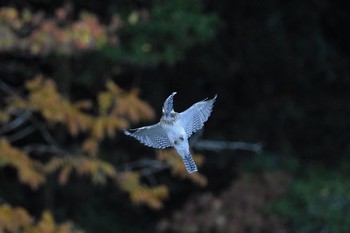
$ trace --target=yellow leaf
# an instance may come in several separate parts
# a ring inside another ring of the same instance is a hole
[[[84,151],[90,154],[91,155],[96,155],[98,150],[98,144],[97,139],[93,138],[89,138],[85,140],[82,146],[83,151]]]
[[[25,100],[17,96],[12,96],[7,100],[9,100],[8,102],[9,106],[7,108],[8,112],[13,112],[17,110],[18,109],[28,109],[28,107],[29,103]]]
[[[154,119],[155,115],[155,113],[153,109],[145,102],[139,99],[138,94],[139,96],[139,92],[136,88],[125,95],[119,98],[117,98],[117,103],[115,107],[112,111],[111,115],[116,116],[124,116],[128,117],[131,121],[135,122],[139,122],[141,120],[149,120]]]
[[[74,105],[76,108],[80,110],[81,109],[88,110],[92,108],[92,104],[91,101],[87,100],[83,100],[76,102]]]
[[[17,171],[20,182],[27,184],[33,189],[35,189],[45,181],[45,177],[43,173],[43,168],[41,163],[31,160],[29,156],[16,148],[11,146],[6,140],[0,140],[0,166],[10,166],[14,167]]]
[[[206,186],[208,182],[206,177],[201,174],[197,172],[197,173],[190,174],[188,178],[191,180],[195,183],[201,186]]]
[[[9,121],[10,117],[8,113],[3,111],[0,111],[0,122],[5,123]]]
[[[10,7],[3,7],[1,8],[0,9],[0,15],[6,19],[6,20],[11,21],[12,21],[18,18],[18,12],[16,8]]]
[[[99,118],[95,119],[93,127],[93,136],[98,140],[99,140],[103,139],[104,135],[105,128],[106,122],[106,118],[104,117],[97,117]]]
[[[34,79],[27,81],[25,85],[27,89],[31,91],[35,90],[39,88],[43,85],[44,80],[42,79],[44,79],[42,74],[37,74],[39,75],[36,75]]]
[[[56,171],[63,165],[64,161],[62,158],[55,157],[51,159],[44,167],[45,172],[48,173],[52,173]]]
[[[135,172],[124,172],[119,174],[118,178],[119,184],[123,190],[127,191],[130,195],[130,198],[136,203],[143,203],[149,205],[151,208],[158,209],[162,207],[162,202],[168,195],[168,189],[164,186],[159,186],[151,188],[141,184],[139,174]]]
[[[77,229],[70,223],[57,224],[54,220],[52,213],[48,211],[43,212],[40,220],[34,222],[32,217],[28,213],[24,208],[18,207],[14,208],[7,204],[2,204],[0,207],[0,233],[6,232],[11,233],[23,232],[28,233],[83,233],[83,231]]]
[[[60,172],[59,176],[59,180],[58,178],[60,184],[63,185],[67,183],[69,176],[71,172],[72,168],[71,166],[65,166]]]
[[[138,173],[134,172],[123,172],[120,176],[119,181],[121,182],[120,184],[122,189],[123,189],[130,192],[133,190],[137,189],[140,185],[140,177]]]
[[[114,81],[108,80],[106,83],[107,90],[111,92],[114,95],[120,95],[122,93],[122,89],[113,82]]]
[[[109,109],[110,109],[114,101],[114,99],[113,95],[109,92],[103,92],[98,95],[99,110],[100,114],[107,114]]]
[[[185,167],[181,158],[178,154],[175,149],[170,149],[172,150],[161,150],[157,151],[157,158],[162,161],[165,161],[170,164],[172,174],[173,174],[180,177],[189,179],[193,181],[195,183],[201,186],[206,186],[207,184],[207,178],[198,172],[190,174],[187,172]],[[196,154],[192,153],[194,159],[198,167],[202,166],[203,162],[203,156]]]
[[[33,220],[32,219],[28,212],[22,208],[14,208],[7,204],[4,204],[0,205],[0,232],[18,232],[23,228],[31,225]]]
[[[36,227],[36,232],[47,233],[54,233],[56,228],[54,220],[52,215],[51,212],[47,211],[44,211],[39,222]]]
[[[106,122],[106,129],[109,137],[114,137],[115,135],[115,130],[117,126],[117,119],[113,118],[114,117],[109,117]]]
[[[159,209],[163,207],[162,200],[163,200],[168,196],[168,192],[166,187],[164,186],[158,186],[153,188],[145,187],[147,186],[142,186],[135,190],[131,192],[130,191],[131,198],[134,202],[139,203],[144,203],[155,209]]]

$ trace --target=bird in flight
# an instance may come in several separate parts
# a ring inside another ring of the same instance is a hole
[[[206,121],[207,121],[212,111],[214,103],[217,97],[217,95],[212,99],[205,99],[194,104],[186,110],[179,113],[174,111],[173,104],[174,95],[178,92],[173,92],[164,102],[162,110],[162,116],[159,123],[152,125],[134,129],[124,130],[125,134],[135,138],[145,145],[157,149],[163,149],[169,147],[174,147],[183,160],[185,166],[188,173],[198,172],[198,170],[190,152],[189,147],[188,138],[195,132],[201,129]]]

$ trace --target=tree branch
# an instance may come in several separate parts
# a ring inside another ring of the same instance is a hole
[[[12,87],[6,83],[2,80],[0,78],[0,90],[7,94],[12,95],[17,95],[19,94],[15,92],[17,91]]]
[[[23,151],[26,153],[34,153],[32,152],[38,153],[45,154],[43,153],[61,154],[66,154],[68,153],[64,150],[54,145],[35,144],[30,144],[32,145],[29,145],[22,147],[22,151]]]
[[[44,124],[39,121],[35,116],[32,116],[31,119],[30,119],[33,124],[41,133],[43,137],[46,141],[48,143],[57,147],[60,147],[55,139]]]
[[[32,113],[30,110],[25,110],[27,111],[22,111],[24,112],[15,118],[15,119],[8,123],[3,126],[0,130],[0,134],[3,134],[12,130],[13,130],[21,125],[25,122],[31,117]]]
[[[17,141],[29,135],[30,134],[35,131],[35,127],[32,125],[31,125],[11,135],[5,137],[9,140],[8,141],[12,142]]]
[[[204,140],[197,140],[191,146],[199,150],[209,150],[213,151],[228,150],[244,150],[251,151],[256,153],[260,153],[262,152],[263,144],[261,143],[248,143],[239,141],[235,142],[227,141]]]
[[[138,170],[139,173],[143,176],[148,176],[158,172],[169,168],[170,166],[169,164],[156,160],[147,159],[144,159],[136,161],[126,163],[119,166],[118,169],[121,170]]]

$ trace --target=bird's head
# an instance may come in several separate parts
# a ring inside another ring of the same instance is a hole
[[[162,111],[163,117],[168,118],[174,118],[175,114],[175,112],[173,108],[173,99],[174,95],[178,92],[173,92],[165,101],[163,105]]]

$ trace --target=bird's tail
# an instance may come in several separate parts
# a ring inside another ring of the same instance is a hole
[[[191,173],[199,171],[198,170],[194,160],[193,159],[191,154],[189,154],[184,157],[183,156],[183,161],[187,171],[189,172],[187,173]]]

